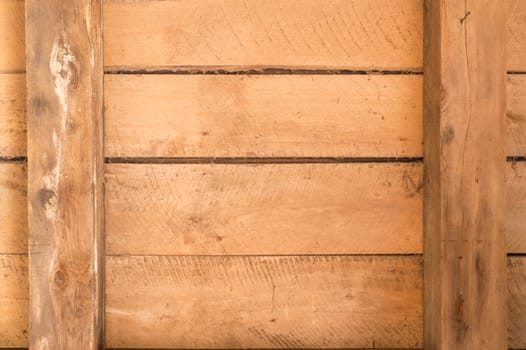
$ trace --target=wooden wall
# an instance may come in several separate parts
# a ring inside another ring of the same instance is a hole
[[[29,298],[28,294],[27,249],[27,184],[25,160],[26,152],[26,131],[25,64],[24,0],[0,0],[0,7],[0,347],[23,347],[27,345],[29,323],[28,318]]]
[[[176,348],[285,347],[417,348],[422,346],[422,0],[282,1],[142,1],[106,0],[104,4],[105,48],[106,250],[106,338],[108,347]],[[28,343],[28,314],[25,106],[24,9],[23,0],[0,0],[0,303],[0,347],[25,347]],[[526,0],[508,0],[510,11],[508,50],[508,235],[509,347],[526,349],[526,74]]]

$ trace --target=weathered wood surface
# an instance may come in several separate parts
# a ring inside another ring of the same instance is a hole
[[[27,187],[26,166],[21,162],[0,162],[0,253],[19,254],[27,254],[27,242],[28,238],[27,231]]]
[[[422,275],[420,257],[366,257],[334,256],[254,257],[180,257],[160,256],[141,257],[107,257],[107,297],[106,318],[107,346],[112,347],[198,348],[327,348],[420,347],[422,338]]]
[[[236,66],[251,67],[281,67],[285,66],[318,68],[377,69],[414,69],[422,66],[422,0],[338,0],[327,2],[315,0],[296,1],[220,0],[197,1],[193,0],[173,1],[138,1],[106,0],[104,8],[105,65],[113,69],[133,67],[194,66],[215,66],[236,70]]]
[[[98,350],[102,345],[102,277],[103,273],[102,230],[103,205],[102,200],[102,83],[101,4],[98,0],[58,1],[26,0],[28,108],[28,134],[29,204],[31,315],[30,348],[35,349],[68,349]]]
[[[202,157],[344,156],[390,156],[395,157],[422,156],[422,89],[420,76],[279,75],[221,76],[197,75],[106,75],[105,80],[105,120],[106,156],[113,157],[155,156]]]
[[[507,64],[508,70],[526,72],[526,58],[525,60],[526,52],[526,1],[522,0],[506,0],[509,9],[508,18],[507,45]]]
[[[339,156],[343,157],[362,156],[397,157],[422,156],[422,77],[417,75],[397,76],[259,75],[255,76],[107,75],[105,79],[106,157],[184,157],[311,156]],[[507,152],[509,156],[526,156],[526,75],[508,75]]]
[[[25,80],[25,74],[0,74],[0,157],[4,157],[8,158],[26,156],[26,103]]]
[[[508,107],[506,120],[508,133],[507,136],[507,152],[509,156],[517,156],[526,157],[526,75],[508,75],[507,103]]]
[[[514,257],[508,258],[508,303],[507,301],[509,330],[508,337],[508,346],[512,349],[522,349],[526,348],[526,257]]]
[[[219,164],[161,164],[153,165],[139,164],[107,164],[106,171],[106,248],[109,254],[262,254],[417,253],[422,251],[422,165],[409,164],[267,164],[263,165]]]
[[[199,1],[191,0],[147,1],[105,0],[105,63],[109,69],[160,68],[171,66],[191,67],[200,66],[223,68],[235,70],[244,67],[260,68],[264,66],[363,69],[422,69],[422,0],[371,1],[363,0],[321,2],[313,0],[298,2],[264,1]],[[509,70],[526,71],[526,2],[522,0],[508,0],[500,5],[508,7],[510,16],[507,32],[507,66]]]
[[[509,164],[507,172],[507,196],[508,220],[507,243],[507,249],[508,253],[526,253],[526,162],[517,162]]]
[[[506,307],[506,178],[505,150],[506,80],[506,30],[507,10],[500,0],[483,1],[426,0],[424,47],[424,153],[426,167],[424,205],[425,296],[424,300],[425,348],[445,350],[503,350],[507,348]]]
[[[0,348],[22,348],[28,346],[28,339],[29,319],[28,315],[29,305],[29,296],[27,264],[27,256],[3,254],[0,253]]]
[[[25,35],[24,0],[0,0],[0,73],[13,72],[20,72],[25,70]]]

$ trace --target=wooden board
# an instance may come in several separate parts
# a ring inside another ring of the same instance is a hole
[[[479,1],[425,0],[424,61],[424,151],[425,163],[424,228],[425,274],[424,309],[424,348],[440,350],[507,350],[506,279],[506,149],[506,38],[507,10],[500,0]]]
[[[103,221],[102,86],[103,82],[101,22],[101,0],[56,1],[26,0],[28,121],[28,180],[30,255],[31,322],[30,349],[72,349],[97,350],[103,348],[103,248]]]
[[[154,165],[108,164],[106,168],[106,247],[108,254],[268,254],[417,253],[422,252],[422,164],[401,164],[268,164],[264,165],[218,164],[160,164]]]
[[[107,282],[106,320],[107,346],[112,347],[192,348],[327,348],[420,347],[422,338],[422,282],[421,257],[361,257],[339,256],[251,257],[137,257],[107,257]]]
[[[104,63],[110,69],[120,69],[128,67],[203,66],[237,70],[239,66],[256,68],[261,67],[291,67],[365,69],[417,69],[422,66],[422,0],[334,0],[330,1],[306,0],[302,1],[214,0],[198,1],[194,0],[142,1],[105,0],[104,5]]]
[[[402,157],[422,156],[422,93],[421,76],[275,75],[225,76],[191,75],[105,75],[105,119],[106,157],[216,157],[337,156],[341,157],[368,156]]]
[[[0,0],[0,73],[11,72],[19,72],[25,70],[25,37],[24,0]]]
[[[25,78],[25,74],[0,74],[0,157],[18,157],[25,156],[26,152],[26,103]]]
[[[508,259],[508,301],[507,305],[508,309],[509,329],[508,346],[513,349],[519,349],[526,348],[526,256],[514,257]]]
[[[509,163],[507,174],[507,195],[508,221],[507,244],[507,249],[508,253],[526,253],[526,162]]]
[[[506,0],[509,7],[507,40],[507,65],[509,70],[526,72],[526,62],[525,58],[526,52],[526,1],[522,0]]]
[[[16,348],[28,346],[28,339],[29,319],[28,315],[29,305],[29,294],[27,264],[27,256],[0,254],[0,348]]]
[[[27,254],[27,242],[28,238],[27,231],[27,186],[26,167],[24,163],[18,162],[0,162],[0,253],[23,254]]]
[[[201,66],[237,69],[241,66],[254,68],[273,66],[362,69],[422,69],[422,0],[373,1],[363,0],[321,2],[313,0],[299,2],[265,1],[199,1],[191,0],[147,1],[105,0],[105,63],[110,70],[145,68],[157,69],[168,66]],[[508,70],[526,71],[526,4],[524,0],[507,0],[510,16],[507,34]]]
[[[297,75],[206,76],[200,75],[105,75],[106,157],[219,157],[282,156],[401,157],[422,156],[422,76],[403,76],[375,75],[371,76]],[[509,156],[526,156],[526,75],[508,75],[507,150]]]
[[[508,75],[508,88],[507,93],[508,103],[507,116],[506,120],[508,133],[507,136],[507,149],[508,155],[526,157],[526,75]]]

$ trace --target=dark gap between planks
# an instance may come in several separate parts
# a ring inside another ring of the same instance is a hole
[[[176,254],[106,254],[105,257],[178,257],[201,258],[238,258],[279,257],[292,257],[290,258],[299,257],[419,257],[423,260],[423,253],[374,253],[352,254],[314,254],[308,253],[310,254],[225,254],[190,254],[186,255]]]
[[[25,156],[6,157],[4,157],[0,156],[0,162],[22,162],[27,161],[27,157]]]
[[[111,164],[308,164],[331,163],[419,163],[423,162],[423,157],[106,157],[105,162]]]
[[[107,67],[104,72],[106,74],[125,74],[134,75],[138,74],[165,75],[167,74],[172,75],[421,75],[424,73],[420,70],[363,70],[341,69],[307,69],[301,68],[297,69],[281,68],[257,68],[239,69],[224,67],[167,67],[157,68],[153,67],[150,69],[146,68],[126,67]]]

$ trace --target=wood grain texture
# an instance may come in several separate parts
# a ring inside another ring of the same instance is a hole
[[[507,249],[508,253],[526,253],[526,162],[509,163],[507,174],[507,194],[508,220],[507,243]]]
[[[507,305],[508,309],[509,328],[508,339],[508,344],[511,349],[517,349],[526,348],[526,256],[514,257],[508,258],[508,301]]]
[[[509,8],[507,39],[507,65],[509,70],[526,72],[526,62],[525,58],[526,52],[526,1],[522,0],[507,0],[508,10]]]
[[[27,254],[27,242],[28,238],[27,231],[27,184],[26,167],[24,163],[20,162],[0,162],[0,253],[19,254]]]
[[[365,69],[414,69],[422,66],[422,0],[336,0],[320,2],[316,0],[294,1],[220,0],[136,1],[106,0],[104,8],[105,65],[111,68],[128,67],[198,66],[234,67],[238,66],[263,67],[299,67]]]
[[[26,155],[26,107],[25,74],[0,74],[0,157],[20,157]]]
[[[102,81],[101,4],[99,0],[56,1],[26,0],[28,115],[28,181],[30,252],[29,264],[31,296],[30,316],[31,320],[30,348],[36,350],[54,349],[59,350],[97,350],[103,347],[102,322],[103,231],[102,226],[103,209],[102,194],[103,187],[102,120]]]
[[[420,257],[352,257],[348,256],[256,257],[107,257],[107,298],[106,317],[107,346],[112,347],[204,348],[327,348],[420,347],[422,337],[422,275]]]
[[[506,117],[506,30],[507,10],[500,0],[483,1],[425,0],[424,69],[424,104],[425,184],[424,207],[425,295],[424,300],[425,348],[440,350],[507,350],[506,305],[506,163]]]
[[[508,109],[506,114],[507,132],[507,151],[509,156],[526,157],[526,75],[508,75],[508,82],[507,99]]]
[[[27,264],[27,256],[0,254],[0,348],[16,348],[28,346],[28,339],[29,319],[28,315],[29,305],[29,294]]]
[[[106,168],[106,247],[108,254],[259,254],[420,253],[422,249],[422,182],[422,164],[277,164],[255,165],[164,164],[158,165],[108,164]]]
[[[25,71],[25,31],[24,8],[24,0],[0,0],[0,73],[19,71]]]
[[[210,157],[341,156],[374,156],[397,157],[422,156],[422,93],[421,76],[275,75],[225,76],[191,75],[105,75],[105,119],[106,157]]]

